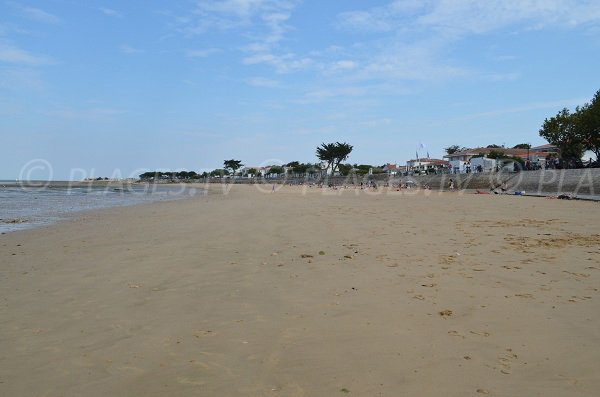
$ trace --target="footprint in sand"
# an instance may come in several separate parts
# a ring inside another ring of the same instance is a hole
[[[513,361],[519,357],[509,348],[502,354],[497,357],[497,361],[501,367],[500,372],[504,374],[510,374],[511,372],[511,366]]]
[[[452,264],[456,261],[456,257],[455,256],[447,255],[441,255],[439,259],[440,264]]]
[[[459,331],[451,330],[447,332],[449,334],[447,335],[459,337],[463,339],[467,338],[466,337],[458,332]]]
[[[527,299],[532,299],[535,297],[531,294],[527,293],[523,293],[521,294],[515,294],[516,297],[526,298]]]
[[[212,336],[216,334],[213,331],[209,330],[200,330],[193,333],[193,336],[199,339],[208,336]]]

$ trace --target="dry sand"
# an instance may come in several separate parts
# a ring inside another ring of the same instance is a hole
[[[333,192],[296,187],[265,194],[250,186],[234,186],[226,196],[216,192],[187,200],[100,211],[58,225],[0,236],[0,396],[353,396],[600,396],[600,204],[524,197],[442,193],[425,194]]]

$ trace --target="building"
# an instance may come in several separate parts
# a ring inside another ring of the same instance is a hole
[[[426,158],[424,159],[412,159],[407,161],[406,170],[408,173],[419,174],[434,174],[446,172],[449,167],[449,162],[445,160],[439,159],[434,159]]]
[[[390,176],[395,176],[402,173],[401,169],[399,168],[402,168],[395,164],[388,163],[381,169]]]
[[[560,153],[560,149],[557,145],[549,144],[544,144],[546,145],[535,146],[537,147],[532,147],[528,150],[531,150],[529,151],[537,154],[541,153],[545,153],[547,155],[559,155]]]

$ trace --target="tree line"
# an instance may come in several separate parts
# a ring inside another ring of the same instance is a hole
[[[346,142],[336,142],[332,143],[323,143],[316,148],[316,156],[322,163],[304,163],[297,161],[293,161],[283,165],[273,165],[269,167],[267,173],[256,168],[247,168],[243,174],[258,177],[289,175],[297,177],[304,176],[319,176],[323,174],[333,174],[337,172],[344,176],[354,173],[358,175],[363,175],[369,172],[378,173],[383,173],[383,166],[376,166],[368,164],[356,164],[343,163],[349,156],[354,147]],[[164,171],[150,171],[139,175],[141,180],[192,180],[213,177],[222,177],[235,176],[244,165],[241,160],[231,159],[223,161],[223,167],[207,172],[197,173],[193,171],[170,172]]]

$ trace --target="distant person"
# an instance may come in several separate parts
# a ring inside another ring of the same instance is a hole
[[[503,194],[506,194],[507,192],[507,186],[506,182],[503,182],[501,186],[501,190]]]
[[[450,191],[453,191],[454,189],[454,182],[452,178],[449,180],[449,184],[448,186]]]

